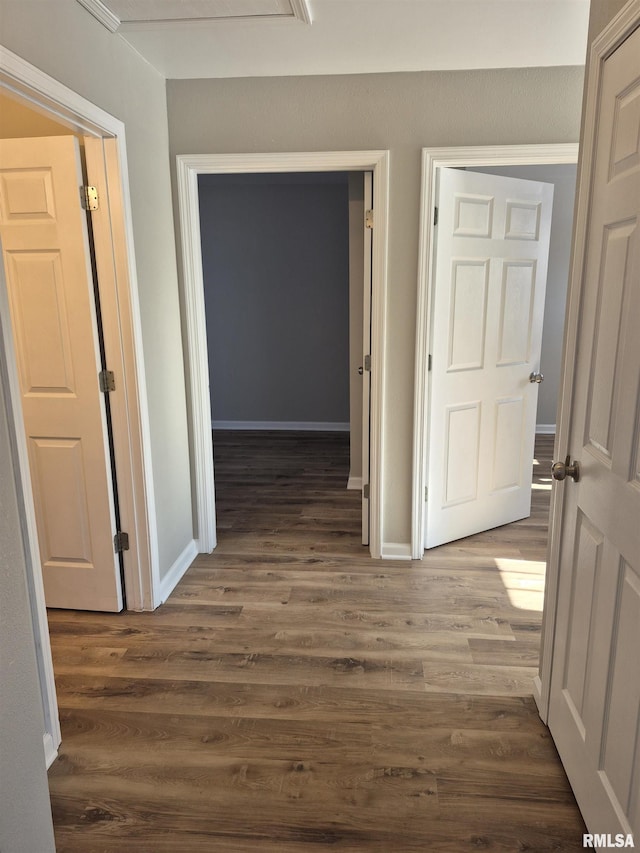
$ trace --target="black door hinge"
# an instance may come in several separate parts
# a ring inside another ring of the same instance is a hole
[[[118,531],[114,537],[114,548],[116,553],[121,553],[121,552],[129,550],[129,537],[128,533],[122,531]]]

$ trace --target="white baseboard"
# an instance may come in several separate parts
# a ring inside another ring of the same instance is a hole
[[[45,756],[46,769],[48,770],[57,757],[58,755],[58,750],[54,744],[51,733],[46,732],[43,737],[44,752]]]
[[[533,680],[533,695],[538,711],[540,717],[545,724],[547,723],[546,714],[543,707],[542,692],[542,683],[539,675],[536,675]]]
[[[350,474],[348,479],[347,488],[349,490],[362,490],[362,477],[357,477]]]
[[[412,558],[410,543],[397,543],[387,542],[382,544],[381,551],[381,559],[400,560],[411,560]]]
[[[198,553],[197,545],[195,540],[191,540],[162,579],[160,583],[160,599],[159,604],[164,603],[188,569]]]
[[[556,433],[556,424],[536,424],[536,434],[545,435],[550,435]]]
[[[237,421],[215,420],[212,423],[212,429],[229,430],[246,430],[267,431],[271,430],[284,431],[331,431],[350,432],[350,424],[342,422],[292,422],[270,421]]]

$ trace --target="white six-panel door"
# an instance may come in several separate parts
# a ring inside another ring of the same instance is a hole
[[[436,249],[430,382],[428,476],[425,544],[428,548],[529,516],[538,385],[529,375],[539,373],[540,355],[553,195],[553,185],[444,168],[440,172]]]
[[[118,555],[114,552],[115,518],[104,403],[99,387],[100,363],[86,220],[79,197],[82,180],[78,143],[73,137],[0,140],[0,229],[21,390],[46,601],[50,607],[120,611],[122,600]]]
[[[635,833],[636,846],[640,845],[640,32],[639,28],[603,63],[584,255],[584,271],[578,283],[582,287],[576,357],[573,367],[570,437],[567,449],[580,466],[580,481],[569,478],[556,485],[562,505],[558,575],[558,606],[552,665],[549,726],[591,833]]]

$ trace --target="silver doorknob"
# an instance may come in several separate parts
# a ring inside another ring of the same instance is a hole
[[[544,375],[539,372],[535,372],[537,373],[532,372],[529,377],[529,382],[538,384],[542,383],[544,379]]]
[[[564,462],[558,461],[553,463],[551,469],[552,476],[555,480],[562,481],[568,476],[572,478],[577,483],[580,479],[580,467],[577,461],[572,462],[569,454]]]
[[[359,365],[358,370],[359,375],[363,375],[363,367]]]

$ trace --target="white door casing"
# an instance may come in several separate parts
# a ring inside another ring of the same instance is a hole
[[[553,193],[553,185],[445,168],[440,170],[435,266],[435,289],[432,314],[428,478],[425,544],[428,548],[522,518],[530,513],[530,484],[535,428],[538,384],[529,380],[539,369]]]
[[[200,174],[289,172],[372,171],[375,191],[375,235],[372,246],[371,277],[371,340],[372,356],[369,434],[369,549],[373,557],[382,557],[385,547],[381,539],[384,524],[382,498],[383,484],[382,469],[385,339],[385,315],[387,270],[389,151],[334,151],[328,152],[177,155],[176,160],[183,270],[187,379],[192,440],[194,495],[198,547],[201,552],[211,552],[216,544],[215,500],[208,369],[198,192],[198,178]]]
[[[571,294],[570,340],[566,354],[563,391],[566,401],[558,447],[580,466],[580,481],[568,478],[554,486],[554,509],[550,549],[550,575],[557,578],[558,598],[551,666],[549,726],[588,827],[594,833],[635,833],[636,845],[640,837],[640,528],[640,218],[640,2],[630,3],[592,49],[585,137],[588,150],[582,167]]]
[[[371,287],[373,222],[367,222],[368,211],[373,210],[373,174],[368,171],[363,173],[364,189],[364,203],[365,219],[363,223],[364,235],[364,265],[363,313],[362,392],[362,538],[362,545],[369,545],[370,507],[369,495],[370,445],[371,368]]]
[[[86,219],[80,203],[81,170],[78,143],[72,136],[0,141],[0,227],[21,390],[45,594],[47,606],[118,611],[122,606],[119,560],[112,544],[116,526],[104,403],[98,384],[100,362]]]

